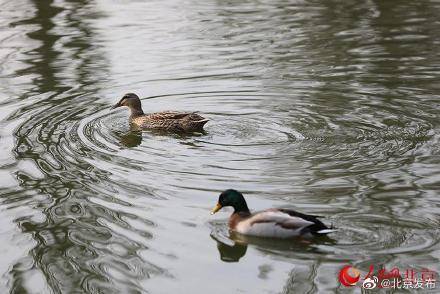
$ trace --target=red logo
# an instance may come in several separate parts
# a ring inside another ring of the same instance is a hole
[[[438,273],[427,268],[418,269],[414,268],[407,268],[404,273],[404,275],[401,274],[400,269],[396,267],[388,271],[384,267],[380,267],[376,273],[374,272],[375,266],[371,264],[368,272],[363,279],[363,283],[361,283],[362,289],[373,289],[377,288],[392,289],[432,289],[436,288]],[[345,265],[340,271],[338,277],[341,284],[346,287],[356,286],[360,279],[361,274],[359,270],[350,265]]]
[[[360,278],[360,271],[353,267],[349,265],[343,267],[339,273],[339,280],[341,284],[347,287],[354,286],[356,285]]]

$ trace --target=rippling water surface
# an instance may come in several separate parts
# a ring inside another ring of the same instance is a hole
[[[351,264],[366,272],[372,263],[377,266],[440,270],[439,213],[440,161],[440,4],[436,1],[147,1],[53,1],[21,0],[0,2],[0,206],[1,292],[26,293],[181,293],[322,293],[343,290],[336,277],[342,265]],[[237,238],[228,234],[226,223],[230,210],[210,217],[209,212],[221,189],[234,188],[245,192],[250,207],[256,209],[285,206],[325,217],[324,221],[340,229],[330,239],[308,243],[278,242]],[[176,110],[197,110],[210,119],[205,133],[190,136],[130,131],[126,110],[108,110],[126,91],[140,94],[145,111]]]

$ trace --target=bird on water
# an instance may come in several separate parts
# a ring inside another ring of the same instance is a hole
[[[211,214],[218,212],[222,208],[228,206],[232,206],[234,210],[229,219],[229,227],[231,231],[246,235],[261,237],[280,238],[287,238],[299,236],[306,237],[322,236],[337,230],[329,228],[319,220],[317,216],[304,214],[290,209],[281,209],[272,208],[259,212],[251,213],[243,196],[238,190],[228,189],[221,193],[216,206],[212,209]]]
[[[201,116],[195,112],[187,112],[167,111],[145,114],[143,110],[140,98],[135,93],[127,93],[121,98],[119,102],[112,107],[112,109],[125,106],[129,108],[131,112],[129,119],[131,124],[141,129],[148,129],[163,130],[177,132],[203,132],[203,126],[210,120]]]

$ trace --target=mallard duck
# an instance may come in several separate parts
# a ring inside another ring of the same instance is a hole
[[[229,188],[220,194],[217,205],[212,209],[211,214],[218,212],[222,207],[231,206],[235,209],[229,219],[229,229],[240,234],[260,237],[285,238],[300,236],[308,237],[313,236],[321,236],[336,231],[329,228],[314,216],[301,213],[288,209],[276,209],[274,208],[255,213],[251,213],[243,196],[240,192]]]
[[[144,114],[139,97],[133,93],[126,93],[117,104],[112,107],[112,109],[124,106],[130,108],[131,114],[129,119],[131,124],[141,129],[153,129],[180,132],[199,132],[203,131],[203,127],[209,120],[201,116],[194,112],[183,112],[167,111],[148,114]]]

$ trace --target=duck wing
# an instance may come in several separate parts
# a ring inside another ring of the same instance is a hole
[[[300,215],[296,215],[287,212],[293,212],[279,209],[272,209],[261,212],[254,215],[253,220],[252,218],[253,223],[273,223],[276,225],[287,228],[295,229],[300,228],[311,225],[315,223],[313,220],[304,218]]]
[[[150,119],[155,120],[176,120],[185,118],[196,121],[205,119],[203,117],[194,112],[185,112],[167,111],[163,111],[165,112],[161,112],[153,113],[148,115]]]
[[[304,214],[293,210],[287,209],[275,209],[281,212],[285,213],[293,217],[297,217],[313,222],[320,222],[318,219],[320,216]]]

